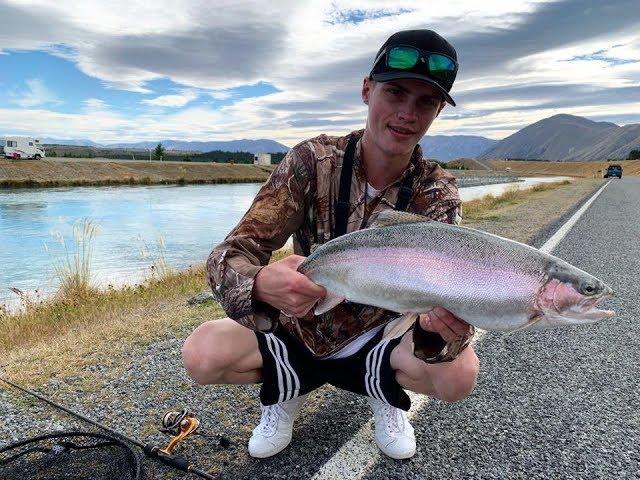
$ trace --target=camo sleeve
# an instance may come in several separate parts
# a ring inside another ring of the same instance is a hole
[[[280,312],[268,304],[254,300],[252,294],[255,275],[268,263],[273,251],[282,247],[290,236],[300,227],[304,218],[305,204],[308,200],[313,167],[312,159],[304,145],[300,144],[293,148],[276,168],[257,194],[252,204],[238,224],[229,234],[224,241],[213,249],[207,260],[207,280],[214,294],[229,317],[250,329],[268,332],[275,328]]]

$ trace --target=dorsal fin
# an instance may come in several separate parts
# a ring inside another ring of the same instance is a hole
[[[400,224],[413,223],[428,222],[433,220],[421,215],[388,209],[380,212],[372,221],[369,226],[369,228],[376,228]]]

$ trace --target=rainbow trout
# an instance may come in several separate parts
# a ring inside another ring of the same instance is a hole
[[[381,213],[371,227],[344,235],[319,246],[297,269],[327,290],[327,296],[315,306],[316,315],[322,314],[344,300],[379,307],[404,314],[421,314],[436,306],[444,307],[459,318],[481,329],[502,331],[590,323],[613,316],[616,312],[596,308],[599,302],[614,295],[613,290],[599,279],[560,259],[525,244],[474,229],[427,220],[422,216],[389,210]]]

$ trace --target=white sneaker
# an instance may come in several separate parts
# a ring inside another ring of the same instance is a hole
[[[274,455],[286,448],[291,441],[292,435],[293,423],[299,412],[306,397],[306,394],[288,401],[268,406],[261,405],[262,413],[259,425],[253,430],[253,434],[248,443],[248,448],[250,456],[257,458],[266,458]]]
[[[416,451],[416,442],[413,428],[408,421],[406,412],[379,400],[368,397],[367,400],[373,411],[375,423],[375,437],[376,443],[382,452],[388,456],[395,459],[406,459],[412,457]]]

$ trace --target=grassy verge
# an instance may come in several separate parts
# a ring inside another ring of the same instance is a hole
[[[53,377],[75,375],[85,367],[91,365],[109,365],[119,353],[124,354],[139,345],[145,345],[159,338],[184,338],[192,328],[208,320],[223,317],[224,313],[218,304],[212,301],[196,306],[187,306],[186,301],[193,295],[207,289],[204,265],[187,271],[174,273],[128,288],[98,292],[92,291],[82,294],[61,293],[53,302],[29,306],[23,314],[9,316],[0,314],[0,364],[6,365],[5,371],[8,376],[27,385],[38,385]],[[566,207],[566,197],[559,200],[558,190],[563,191],[581,187],[580,196],[592,189],[592,185],[570,185],[568,181],[552,184],[544,184],[533,190],[508,193],[501,197],[484,199],[464,204],[465,220],[484,219],[504,213],[508,216],[514,213],[521,219],[521,210],[531,211],[532,202],[555,200],[555,210]],[[290,250],[284,249],[274,253],[272,262],[291,254]],[[549,221],[549,215],[544,213],[542,221]]]
[[[497,196],[489,195],[480,199],[463,203],[463,215],[465,220],[473,220],[497,218],[503,209],[513,206],[518,205],[531,200],[532,196],[539,192],[545,192],[555,190],[563,186],[571,184],[569,180],[559,182],[543,183],[536,185],[529,189],[525,190],[519,190],[515,188],[507,190],[504,194]]]
[[[77,290],[62,290],[49,302],[27,304],[24,312],[16,315],[0,314],[0,362],[8,376],[27,385],[37,385],[52,377],[70,375],[88,365],[106,364],[112,356],[138,345],[144,345],[153,339],[169,335],[181,334],[208,320],[220,318],[226,314],[216,302],[208,301],[195,307],[187,305],[186,301],[194,295],[208,289],[204,264],[185,271],[169,273],[164,276],[118,290],[97,291],[89,289],[82,294]],[[276,261],[290,254],[290,248],[274,252],[271,261]]]
[[[190,184],[255,183],[265,182],[276,165],[258,165],[207,163],[118,161],[48,160],[27,160],[15,161],[0,159],[0,188],[31,188],[87,186]]]

